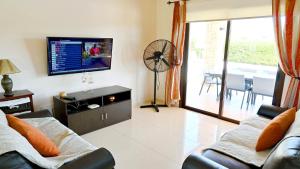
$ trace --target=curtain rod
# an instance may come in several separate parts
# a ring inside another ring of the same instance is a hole
[[[170,0],[166,3],[169,5],[179,1],[190,1],[188,0],[171,0],[173,1]]]

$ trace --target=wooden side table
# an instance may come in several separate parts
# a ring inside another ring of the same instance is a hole
[[[34,112],[33,101],[33,100],[32,96],[34,95],[31,91],[27,90],[17,90],[19,91],[14,91],[14,95],[9,97],[5,97],[3,94],[5,93],[0,93],[0,109],[4,112],[8,114],[25,112],[28,111]]]

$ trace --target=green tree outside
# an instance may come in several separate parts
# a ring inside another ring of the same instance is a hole
[[[231,62],[239,63],[252,64],[258,65],[275,66],[278,64],[278,56],[277,56],[275,47],[274,43],[270,42],[262,41],[253,42],[249,41],[237,41],[233,42],[230,42],[228,53],[228,61]],[[202,58],[202,53],[204,49],[198,48],[196,44],[197,40],[196,38],[193,38],[190,45],[192,51],[196,52],[197,57]]]
[[[274,43],[270,42],[265,42],[261,41],[253,42],[242,41],[238,42],[231,42],[229,48],[228,61],[232,62],[241,63],[251,64],[260,65],[276,66],[278,63],[278,59]]]

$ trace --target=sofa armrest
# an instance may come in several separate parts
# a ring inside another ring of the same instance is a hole
[[[16,151],[12,151],[1,155],[0,158],[0,168],[3,169],[43,169],[41,168],[35,164],[34,164],[28,160]]]
[[[63,165],[58,169],[91,169],[113,169],[115,165],[115,163],[114,159],[112,155],[108,150],[104,148],[101,148],[93,152],[79,158]]]
[[[199,154],[193,154],[189,156],[185,159],[185,160],[183,164],[182,169],[229,169],[225,167],[203,156]]]
[[[269,119],[272,119],[283,112],[287,110],[287,108],[283,108],[271,105],[261,105],[261,106],[258,111],[257,114],[260,116],[262,116]]]
[[[299,169],[300,167],[300,137],[289,137],[282,141],[270,154],[266,161],[265,161],[263,169]]]
[[[18,115],[15,117],[24,118],[38,118],[49,117],[53,117],[53,115],[48,111],[50,110],[44,109],[46,110],[42,110],[34,112],[27,113]]]

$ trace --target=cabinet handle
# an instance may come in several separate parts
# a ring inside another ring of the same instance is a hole
[[[109,114],[105,113],[105,119],[108,119],[108,115]]]
[[[104,120],[104,116],[105,115],[101,114],[101,120]]]

